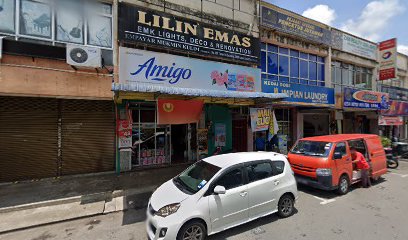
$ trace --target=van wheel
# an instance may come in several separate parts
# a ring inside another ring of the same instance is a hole
[[[207,235],[206,228],[202,222],[193,220],[193,221],[186,223],[179,231],[177,236],[177,240],[205,240]]]
[[[289,216],[293,215],[294,211],[294,201],[293,197],[288,194],[284,194],[280,199],[278,205],[278,213],[280,217],[285,218],[289,217]]]
[[[347,194],[349,190],[350,182],[349,184],[349,179],[346,175],[342,175],[339,180],[339,184],[337,192],[339,193],[337,194],[343,195]]]

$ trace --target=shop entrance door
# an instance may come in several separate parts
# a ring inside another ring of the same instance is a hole
[[[188,155],[188,141],[187,137],[188,129],[188,125],[186,124],[183,124],[179,125],[171,125],[171,136],[172,150],[171,155],[172,163],[182,163],[187,161]]]
[[[232,148],[233,152],[246,152],[247,150],[247,120],[245,119],[235,119],[237,120],[233,120],[232,125],[233,129],[232,134]]]
[[[312,114],[303,114],[303,121],[304,137],[320,136],[325,135],[329,135],[329,114],[323,113],[314,113]]]

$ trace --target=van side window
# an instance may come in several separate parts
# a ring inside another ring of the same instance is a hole
[[[363,154],[366,158],[368,157],[366,147],[363,139],[359,140],[351,140],[348,142],[350,147],[354,147],[357,151]]]
[[[272,161],[272,167],[273,175],[275,176],[283,173],[284,171],[285,163],[282,161]]]
[[[255,163],[250,165],[245,168],[247,168],[248,176],[249,183],[267,178],[273,176],[273,174],[272,165],[268,162],[262,162],[258,163]]]
[[[236,169],[232,170],[223,175],[220,179],[218,179],[216,185],[215,183],[214,187],[218,185],[221,186],[225,187],[226,190],[241,186],[242,184],[243,186],[243,180],[241,167]]]
[[[341,143],[337,143],[336,147],[334,152],[337,153],[337,152],[341,153],[342,157],[343,156],[347,155],[346,144],[343,142],[339,142]]]

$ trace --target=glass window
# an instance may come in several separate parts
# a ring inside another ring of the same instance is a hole
[[[272,161],[272,171],[274,176],[281,174],[284,172],[285,163],[282,161]]]
[[[13,0],[5,0],[7,1],[2,0],[1,2],[0,0],[0,9],[3,11],[0,11],[0,32],[9,33],[15,33],[15,1]]]
[[[300,84],[308,85],[309,81],[304,79],[300,79]]]
[[[308,54],[306,53],[300,52],[300,58],[304,59],[308,59]]]
[[[279,53],[281,54],[288,55],[289,54],[289,50],[290,49],[286,48],[279,47]]]
[[[230,189],[243,185],[242,171],[239,167],[238,169],[231,170],[231,171],[223,175],[217,182],[214,186],[221,186],[225,187],[226,190]]]
[[[317,86],[317,81],[314,81],[310,80],[309,83],[309,85]]]
[[[317,79],[321,81],[325,81],[325,68],[324,64],[318,64],[318,77]]]
[[[266,68],[266,62],[267,64],[266,57],[266,52],[262,51],[261,54],[261,70],[262,72],[266,72],[267,71]]]
[[[295,50],[290,50],[290,56],[297,57],[299,57],[299,51]]]
[[[51,6],[48,4],[34,1],[30,0],[21,0],[20,27],[20,33],[22,34],[36,37],[47,38],[51,39],[52,35],[51,34],[51,21],[52,13]]]
[[[272,165],[268,162],[264,162],[260,163],[252,164],[248,166],[247,165],[248,179],[250,183],[253,182],[267,178],[273,176],[273,174]]]
[[[343,142],[337,144],[335,149],[334,152],[337,153],[341,153],[343,157],[344,156],[347,155],[346,144]]]
[[[261,43],[261,48],[262,50],[266,50],[266,44],[265,43]]]
[[[317,56],[317,61],[320,63],[324,63],[325,62],[325,58],[323,57]]]
[[[316,62],[317,60],[317,56],[312,54],[309,54],[309,60],[314,61]]]
[[[302,60],[300,60],[300,78],[306,78],[306,80],[309,76],[308,71],[309,68],[308,67],[308,61]]]
[[[57,6],[56,15],[56,38],[58,41],[74,43],[83,44],[84,42],[84,38],[83,34],[84,30],[84,13],[82,10],[82,6],[79,2],[63,1],[59,1]]]
[[[267,47],[268,51],[271,52],[277,53],[278,51],[278,47],[275,45],[268,44]]]
[[[268,73],[273,74],[278,74],[278,56],[279,55],[275,54],[268,53],[267,56],[268,66],[268,70],[267,68]]]
[[[317,80],[317,63],[313,62],[309,62],[309,79],[312,80]]]
[[[279,74],[282,75],[289,76],[289,57],[280,55],[279,58]]]
[[[288,77],[284,77],[280,76],[279,79],[279,81],[285,82],[289,82],[289,78]]]
[[[205,161],[199,161],[188,168],[184,171],[177,177],[173,179],[176,186],[181,190],[186,190],[191,193],[195,193],[205,186],[207,182],[211,180],[212,178],[221,168],[211,164]],[[242,182],[242,176],[241,178],[241,184]]]
[[[299,59],[297,58],[290,58],[290,76],[293,77],[299,77]]]
[[[291,78],[290,81],[292,83],[299,83],[299,79],[297,78]]]
[[[97,15],[92,16],[88,17],[88,44],[96,46],[112,48],[112,18],[110,17],[101,16]]]

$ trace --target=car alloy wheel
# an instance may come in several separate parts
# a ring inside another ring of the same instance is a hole
[[[197,225],[193,225],[186,229],[186,230],[183,235],[183,240],[202,240],[204,235],[201,227]]]
[[[347,176],[344,175],[340,178],[339,183],[338,193],[342,195],[346,194],[349,190],[349,181]]]
[[[293,198],[289,195],[283,195],[279,201],[278,206],[278,212],[281,217],[285,218],[290,216],[293,214],[294,206],[294,202]]]

